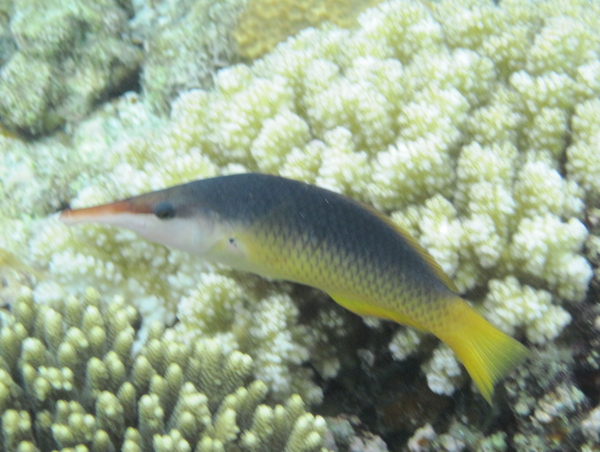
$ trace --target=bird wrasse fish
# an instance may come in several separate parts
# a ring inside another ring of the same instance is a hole
[[[453,283],[428,253],[404,231],[375,209],[342,195],[301,182],[265,174],[239,174],[200,180],[95,207],[62,211],[60,219],[67,224],[86,223],[101,223],[127,228],[152,241],[202,256],[207,260],[274,279],[283,279],[315,287],[324,291],[342,306],[359,315],[383,318],[433,333],[455,352],[487,401],[491,403],[495,383],[506,375],[526,357],[527,349],[517,341],[494,327],[459,296]]]

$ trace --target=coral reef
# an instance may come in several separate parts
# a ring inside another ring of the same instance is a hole
[[[536,290],[529,286],[521,286],[516,278],[509,277],[504,280],[491,280],[489,284],[490,290],[484,302],[484,308],[496,314],[490,317],[495,325],[509,334],[514,334],[517,327],[525,328],[528,339],[533,343],[543,343],[550,339],[554,339],[557,335],[571,320],[570,313],[551,303],[552,296],[548,291]]]
[[[513,444],[517,451],[543,450],[550,451],[575,450],[582,442],[582,421],[589,408],[589,400],[576,384],[570,371],[572,357],[568,351],[562,352],[554,350],[549,350],[534,358],[532,365],[527,369],[518,369],[513,377],[506,384],[508,400],[516,419],[517,431],[513,438]]]
[[[237,50],[242,56],[253,59],[259,57],[272,50],[276,44],[308,27],[317,26],[323,22],[330,22],[340,27],[345,28],[355,25],[358,14],[367,7],[373,6],[383,0],[337,0],[333,1],[319,0],[308,0],[300,3],[288,0],[284,1],[266,0],[250,0],[238,19],[233,35],[237,46]]]
[[[600,119],[599,115],[600,99],[591,99],[576,106],[574,115],[571,122],[573,130],[573,142],[567,150],[567,170],[571,177],[585,189],[590,197],[597,201],[600,194],[600,187],[598,182],[600,174],[600,151],[598,138],[600,134]],[[600,71],[600,61],[585,69],[584,75],[589,77],[595,71]],[[598,84],[599,80],[590,80]]]
[[[92,3],[81,1],[64,2],[60,1],[23,0],[14,2],[10,15],[10,28],[18,49],[0,69],[0,116],[6,125],[32,135],[44,134],[62,125],[66,121],[76,121],[82,119],[94,105],[108,95],[133,85],[142,57],[142,51],[134,46],[128,36],[127,11],[115,0],[104,0]]]
[[[104,104],[93,113],[85,122],[81,123],[68,135],[60,132],[33,142],[23,140],[13,135],[0,133],[0,196],[2,200],[0,211],[4,219],[33,220],[44,217],[65,205],[65,200],[69,199],[82,187],[87,185],[86,181],[113,167],[104,157],[115,144],[159,128],[162,120],[149,112],[141,103],[139,95],[130,92],[113,102]],[[0,229],[4,230],[0,237],[0,246],[8,247],[8,242],[21,240],[15,237],[15,224],[0,223]]]
[[[208,88],[212,86],[213,78],[219,68],[229,66],[237,55],[231,34],[240,10],[246,5],[246,0],[230,0],[214,1],[210,0],[192,1],[187,0],[169,1],[164,0],[159,2],[146,2],[141,6],[132,22],[132,30],[137,39],[144,41],[145,51],[145,59],[141,76],[141,83],[146,102],[157,112],[169,112],[171,102],[180,92],[194,88]]]
[[[4,2],[0,4],[0,12],[2,15],[0,19],[0,67],[4,65],[16,51],[17,49],[16,43],[10,29],[10,24],[9,17],[12,6],[12,2]]]
[[[496,433],[485,437],[461,423],[454,423],[449,429],[448,433],[438,435],[430,424],[426,424],[422,427],[416,430],[415,433],[408,442],[408,452],[456,452],[470,450],[478,452],[505,452],[508,446],[506,442],[506,435],[502,433]]]
[[[187,346],[166,339],[162,327],[156,323],[151,329],[147,343],[135,357],[130,354],[139,314],[120,297],[105,301],[90,288],[82,299],[68,298],[58,310],[34,303],[31,293],[24,289],[9,314],[4,314],[0,326],[0,443],[6,451],[45,450],[76,451],[195,451],[199,452],[254,451],[325,452],[323,445],[327,429],[324,418],[305,413],[302,399],[295,394],[283,404],[272,407],[264,404],[269,389],[261,380],[250,381],[251,357],[239,352],[227,352],[219,339],[198,340]]]
[[[540,343],[557,336],[569,319],[560,304],[562,299],[582,300],[593,272],[580,251],[587,234],[580,221],[590,190],[560,172],[561,149],[565,149],[568,112],[595,96],[594,55],[583,42],[577,65],[586,67],[586,78],[570,67],[555,73],[518,56],[499,53],[515,29],[520,30],[521,46],[537,50],[563,22],[547,19],[544,27],[534,19],[554,10],[550,6],[528,9],[528,15],[511,2],[500,7],[485,3],[466,4],[442,2],[428,7],[418,3],[397,1],[382,4],[360,15],[358,30],[305,30],[250,67],[240,64],[218,72],[214,90],[186,92],[173,104],[171,121],[166,129],[121,142],[102,154],[105,173],[84,183],[73,206],[89,205],[202,177],[242,170],[260,170],[294,177],[340,191],[392,212],[395,220],[415,235],[453,278],[461,291],[475,290],[491,301],[493,280],[514,277],[521,284],[556,295],[544,302],[549,314],[539,317],[530,338]],[[36,262],[51,262],[51,274],[64,287],[78,287],[81,275],[93,275],[90,283],[102,290],[118,286],[146,317],[174,318],[180,299],[187,299],[202,268],[192,258],[139,241],[126,233],[94,228],[68,231],[49,223],[30,243]],[[533,300],[496,290],[502,297],[486,304],[486,316],[509,331],[530,326],[517,313]],[[470,13],[489,25],[487,31],[460,29],[449,18]],[[317,355],[301,351],[305,346],[296,342],[296,355],[319,361]],[[35,292],[40,301],[53,292],[44,283]],[[158,281],[150,275],[157,273],[178,275]],[[595,40],[593,30],[583,22],[581,28]]]
[[[139,310],[143,321],[139,336],[154,339],[150,321],[179,322],[168,334],[169,341],[189,348],[201,336],[219,341],[228,353],[243,353],[261,364],[248,372],[263,377],[281,403],[296,390],[307,403],[318,403],[328,382],[348,388],[362,403],[340,405],[356,414],[402,418],[409,431],[394,444],[404,447],[416,428],[431,424],[412,444],[425,450],[484,450],[558,448],[563,444],[597,448],[594,405],[599,404],[598,347],[589,337],[576,342],[582,354],[574,362],[558,358],[555,343],[570,347],[563,337],[578,334],[577,321],[597,299],[598,231],[587,231],[598,223],[600,140],[600,6],[597,2],[450,0],[435,2],[391,0],[363,12],[352,31],[331,25],[303,30],[251,65],[239,64],[220,70],[214,77],[214,88],[179,92],[166,125],[153,117],[145,101],[164,107],[177,90],[192,86],[175,78],[171,84],[147,66],[146,93],[121,98],[67,131],[67,135],[29,144],[1,132],[0,197],[0,247],[9,250],[41,274],[32,280],[34,301],[60,313],[62,300],[85,297],[88,285],[106,296],[118,293]],[[291,177],[339,191],[383,210],[410,233],[433,255],[464,295],[494,324],[541,350],[499,394],[503,415],[509,417],[508,427],[498,427],[467,439],[459,432],[486,428],[474,422],[463,405],[484,416],[451,356],[429,339],[400,329],[395,335],[385,326],[365,332],[351,316],[333,307],[316,293],[204,266],[195,258],[142,241],[126,232],[88,226],[69,230],[44,216],[69,202],[79,208],[204,177],[243,171],[262,171]],[[20,126],[35,134],[60,122],[44,105],[51,93],[43,88],[53,67],[34,69],[39,79],[26,87],[45,93],[12,114],[29,119]],[[385,416],[374,386],[380,390],[383,364],[392,370],[409,369],[411,374]],[[190,49],[199,37],[180,36],[169,21],[155,62],[171,53],[174,38]],[[365,381],[347,376],[349,348],[361,347],[361,371],[373,377]],[[20,52],[11,55],[9,44],[3,75]],[[182,21],[190,26],[196,18],[190,9]],[[168,64],[177,69],[182,61],[173,56]],[[380,337],[377,348],[363,337]],[[438,417],[453,418],[452,424],[439,421]],[[0,40],[8,36],[0,23]],[[548,368],[554,360],[561,369]],[[69,376],[52,376],[60,382]]]
[[[297,296],[294,302],[288,285],[268,286],[257,277],[250,285],[243,286],[230,275],[203,272],[195,282],[198,286],[179,302],[177,315],[180,320],[170,333],[173,340],[191,341],[201,337],[216,337],[233,350],[239,350],[250,355],[255,362],[254,376],[268,384],[275,399],[282,399],[292,393],[300,393],[306,401],[314,403],[322,401],[322,390],[312,382],[313,373],[302,366],[309,360],[321,376],[327,378],[335,376],[340,366],[338,354],[334,346],[336,338],[344,338],[348,332],[344,324],[344,315],[339,307],[322,307],[314,319],[299,323],[301,301]]]

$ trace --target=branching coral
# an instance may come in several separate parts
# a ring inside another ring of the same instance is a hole
[[[316,402],[322,399],[322,391],[310,381],[311,373],[300,366],[311,357],[314,363],[323,375],[334,376],[340,366],[333,350],[328,353],[328,333],[344,334],[344,326],[326,319],[317,319],[310,328],[306,325],[298,325],[299,310],[289,295],[278,293],[262,293],[250,290],[245,290],[232,278],[221,274],[205,273],[198,278],[198,288],[190,292],[179,304],[177,315],[180,320],[172,332],[172,339],[189,341],[204,336],[218,337],[233,350],[240,350],[251,355],[255,363],[254,376],[268,384],[276,398],[282,398],[293,392],[301,393],[307,401]],[[328,372],[327,367],[334,370]]]
[[[600,100],[592,99],[577,105],[572,122],[574,140],[567,150],[567,173],[586,190],[590,196],[597,200],[600,195],[600,187],[599,183],[600,169]],[[600,62],[593,68],[594,72],[593,76],[600,84]]]
[[[581,248],[587,236],[587,231],[581,222],[573,218],[567,223],[561,222],[558,218],[550,216],[540,216],[522,221],[514,235],[509,249],[512,257],[511,264],[520,267],[516,271],[521,275],[540,277],[544,279],[551,289],[556,289],[559,295],[568,299],[581,300],[585,294],[587,283],[590,279],[592,274],[589,264],[583,256],[577,254]]]
[[[555,350],[545,351],[528,369],[521,368],[516,371],[514,377],[507,384],[507,396],[515,417],[517,433],[513,437],[514,448],[518,451],[579,449],[583,445],[584,435],[589,435],[583,418],[590,407],[588,398],[577,386],[568,371],[571,356]]]
[[[488,316],[496,326],[510,334],[514,334],[516,327],[525,327],[528,339],[535,343],[542,343],[554,338],[571,320],[570,314],[559,306],[552,305],[552,296],[548,291],[536,290],[528,286],[521,286],[515,277],[509,277],[504,280],[490,280],[489,285],[490,290],[484,302],[484,306]]]
[[[337,0],[328,2],[324,0],[310,0],[299,3],[292,1],[250,0],[241,14],[233,34],[240,54],[245,57],[256,58],[271,50],[277,43],[309,26],[316,26],[325,21],[330,21],[341,27],[348,27],[353,25],[359,12],[365,8],[378,3],[382,0]]]
[[[453,352],[447,346],[443,346],[435,350],[431,360],[423,366],[423,370],[426,375],[429,388],[436,393],[450,395],[454,392],[460,381],[464,380],[464,375],[457,359]]]
[[[139,35],[139,39],[144,39],[146,54],[141,79],[147,103],[155,110],[168,113],[172,101],[181,91],[196,88],[207,88],[211,86],[216,71],[221,67],[230,65],[236,54],[231,34],[231,30],[241,9],[246,5],[246,0],[199,1],[177,0],[179,1],[137,2],[138,10],[132,24],[133,31]]]
[[[166,339],[162,327],[156,324],[151,328],[147,343],[135,358],[131,353],[138,313],[117,296],[107,304],[92,290],[87,290],[84,299],[68,298],[57,310],[34,303],[31,293],[24,291],[12,308],[12,314],[4,316],[0,331],[0,441],[5,451],[46,450],[108,451],[113,450],[134,451],[153,450],[162,452],[189,451],[321,451],[327,427],[323,418],[306,413],[302,399],[296,394],[274,408],[263,404],[269,389],[261,380],[250,381],[251,357],[236,351],[228,353],[219,339],[193,341],[188,346]]]
[[[408,442],[408,450],[411,452],[427,452],[431,451],[444,452],[474,451],[481,452],[505,452],[507,449],[506,434],[498,432],[486,437],[461,422],[454,421],[450,426],[448,433],[438,435],[429,423],[418,429],[415,432]]]
[[[89,119],[82,123],[67,137],[62,133],[33,142],[21,140],[9,134],[0,134],[0,196],[2,200],[0,204],[0,212],[3,218],[14,220],[32,220],[44,216],[59,209],[66,199],[83,187],[87,187],[90,179],[107,170],[114,168],[114,163],[106,161],[105,156],[115,144],[147,133],[148,130],[156,129],[161,123],[160,119],[149,113],[140,101],[140,96],[134,93],[128,93],[115,102],[103,105]],[[23,228],[16,223],[0,223],[1,232],[0,237],[1,246],[8,247],[10,242],[17,242],[18,230]],[[78,152],[71,152],[74,146]],[[27,254],[23,254],[23,258],[28,258]]]
[[[90,205],[202,177],[247,170],[272,172],[323,185],[379,207],[389,213],[424,245],[455,281],[461,293],[471,289],[477,303],[486,300],[486,315],[510,331],[523,329],[530,339],[540,343],[556,337],[568,321],[560,305],[563,299],[582,301],[593,272],[580,251],[588,233],[582,223],[584,210],[599,194],[597,169],[600,78],[598,52],[600,11],[594,2],[542,0],[538,2],[466,0],[428,3],[406,0],[391,0],[361,14],[356,31],[331,27],[304,30],[249,66],[240,64],[223,70],[215,76],[215,89],[184,92],[172,106],[172,119],[166,128],[126,140],[102,152],[102,174],[80,180],[74,206]],[[204,268],[191,258],[139,240],[126,233],[90,227],[68,231],[50,222],[35,229],[29,246],[38,264],[50,263],[49,281],[34,288],[37,300],[62,298],[91,284],[103,292],[118,289],[149,319],[153,315],[172,320],[182,299],[199,304],[180,328],[181,336],[205,323],[210,334],[223,335],[245,331],[249,334],[236,337],[241,349],[251,354],[271,328],[277,338],[300,324],[287,295],[268,293],[243,306],[244,327],[238,330],[236,316],[215,322],[226,327],[210,332],[211,304],[194,286]],[[313,351],[328,347],[309,346],[288,337],[280,345],[294,343],[298,349],[282,351],[296,373],[298,360],[327,361]],[[555,314],[537,322],[507,321],[541,304]],[[497,290],[494,281],[515,281],[516,290]],[[530,286],[535,296],[514,296]],[[317,322],[307,327],[312,332],[324,326]],[[223,290],[239,291],[223,280]],[[552,295],[541,303],[538,294]]]
[[[104,0],[93,3],[75,1],[70,4],[54,1],[23,0],[14,3],[10,25],[18,50],[0,70],[0,112],[6,124],[30,134],[41,134],[51,131],[69,121],[79,120],[104,96],[130,85],[140,65],[142,54],[128,36],[127,13],[115,0]]]

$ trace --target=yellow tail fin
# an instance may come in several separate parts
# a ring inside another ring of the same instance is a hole
[[[497,329],[482,317],[463,300],[458,298],[450,302],[450,309],[452,321],[439,331],[433,332],[455,352],[478,387],[485,399],[491,404],[495,384],[526,358],[528,353],[528,349],[516,340]]]

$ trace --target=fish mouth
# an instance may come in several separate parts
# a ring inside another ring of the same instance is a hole
[[[132,203],[129,199],[112,203],[92,207],[77,209],[73,209],[67,208],[60,212],[59,220],[68,225],[72,224],[96,222],[102,222],[107,219],[119,214],[152,214],[154,205],[150,203]]]

